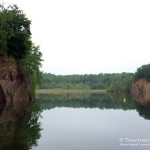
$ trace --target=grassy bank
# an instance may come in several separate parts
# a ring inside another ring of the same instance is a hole
[[[39,94],[45,94],[43,93],[48,94],[52,94],[50,93],[54,94],[58,94],[69,93],[71,94],[72,93],[105,93],[108,91],[106,90],[74,90],[70,89],[66,90],[62,89],[45,89],[47,90],[43,89],[41,90],[36,90],[36,93]]]

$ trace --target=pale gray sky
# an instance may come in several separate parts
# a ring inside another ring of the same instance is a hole
[[[41,0],[36,1],[34,0],[0,0],[0,2],[6,3],[15,3],[21,8],[32,21],[31,29],[33,42],[38,45],[40,45],[44,60],[42,69],[44,72],[48,72],[56,74],[94,74],[101,73],[124,72],[135,72],[137,68],[144,64],[150,63],[150,0]]]

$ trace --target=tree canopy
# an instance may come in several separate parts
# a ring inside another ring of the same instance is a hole
[[[32,43],[31,40],[31,35],[30,28],[31,22],[26,16],[23,12],[23,11],[19,9],[17,5],[9,6],[6,8],[2,5],[0,5],[0,53],[3,54],[10,56],[12,56],[16,59],[23,59],[27,55],[31,48]]]
[[[143,65],[139,68],[137,70],[135,74],[135,80],[138,79],[143,78],[148,81],[150,82],[150,64],[146,64],[148,65]]]
[[[5,6],[0,4],[0,55],[14,58],[19,64],[20,64],[22,73],[30,77],[30,81],[31,81],[35,84],[41,73],[40,70],[41,64],[42,58],[41,60],[42,54],[39,49],[39,46],[35,46],[35,45],[31,40],[31,33],[30,28],[31,22],[26,16],[23,11],[19,9],[20,8],[16,5],[11,5],[7,7],[3,7]]]

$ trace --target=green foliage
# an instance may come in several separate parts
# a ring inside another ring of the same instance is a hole
[[[35,46],[32,42],[31,39],[31,35],[30,28],[31,22],[26,16],[23,12],[23,11],[19,9],[16,5],[9,6],[5,8],[3,5],[0,5],[0,55],[12,57],[16,59],[20,67],[22,74],[28,78],[29,76],[29,81],[31,84],[32,93],[34,91],[36,83],[40,81],[41,75],[41,74],[40,70],[42,58],[41,60],[42,54],[39,50],[39,46]]]
[[[119,91],[126,91],[130,90],[130,87],[132,82],[133,74],[131,73],[124,73],[102,74],[103,73],[96,75],[91,74],[87,75],[88,74],[84,75],[61,75],[57,76],[49,73],[43,73],[42,76],[43,78],[39,88],[44,89],[53,89],[57,88],[66,89],[105,89]]]
[[[39,46],[35,46],[33,43],[31,50],[29,51],[29,55],[26,56],[25,59],[24,59],[20,61],[21,65],[21,71],[22,71],[24,75],[29,75],[30,80],[31,84],[31,91],[34,93],[35,88],[38,83],[40,83],[40,81],[42,77],[42,72],[40,70],[41,65],[42,67],[41,63],[42,59],[41,60],[42,54],[40,51]]]
[[[10,56],[13,56],[14,58],[19,60],[24,58],[28,53],[30,50],[32,43],[30,39],[31,34],[30,30],[30,26],[31,22],[26,16],[16,5],[10,6],[9,5],[6,9],[3,5],[0,5],[0,53],[3,54]]]
[[[148,81],[150,82],[150,64],[146,64],[148,65],[143,65],[139,68],[137,70],[135,74],[135,80],[142,78],[143,78]]]

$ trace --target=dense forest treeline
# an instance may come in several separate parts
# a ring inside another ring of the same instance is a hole
[[[137,70],[135,73],[124,73],[126,72],[120,73],[113,73],[111,74],[107,73],[93,74],[75,75],[56,75],[49,73],[43,73],[41,83],[38,88],[43,89],[106,89],[112,91],[130,91],[132,83],[133,82],[137,80],[142,78],[149,82],[150,80],[150,64],[146,64],[148,65],[143,65],[139,68]]]
[[[78,75],[56,75],[48,73],[43,73],[41,83],[39,86],[40,89],[58,89],[56,88],[64,89],[104,89],[113,90],[126,91],[130,90],[130,88],[133,78],[134,74],[132,73],[124,73],[102,74],[103,73],[96,75],[92,74]]]

